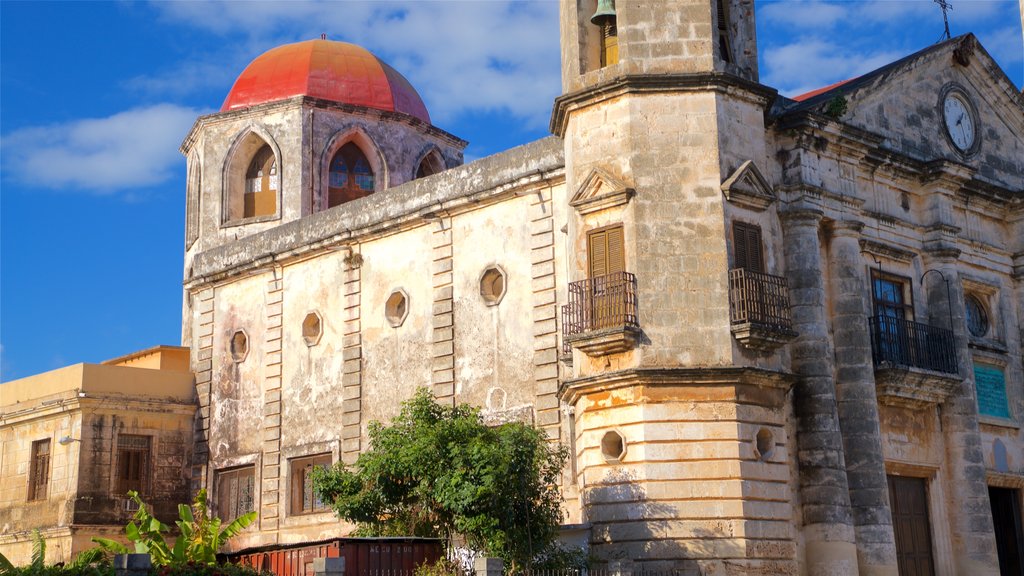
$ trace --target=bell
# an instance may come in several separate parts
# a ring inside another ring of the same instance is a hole
[[[599,0],[595,14],[591,18],[591,23],[600,26],[609,20],[614,20],[616,16],[614,0]]]

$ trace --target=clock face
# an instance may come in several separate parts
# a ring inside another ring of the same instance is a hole
[[[963,152],[971,148],[975,140],[975,129],[973,117],[967,103],[961,96],[951,94],[946,97],[943,106],[945,123],[949,136],[956,147]]]

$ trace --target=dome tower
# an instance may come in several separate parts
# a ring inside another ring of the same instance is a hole
[[[186,235],[186,282],[193,256],[200,252],[335,207],[462,163],[465,141],[433,126],[423,101],[408,79],[363,47],[322,38],[275,47],[256,58],[238,75],[219,112],[199,118],[180,148],[188,163]],[[339,228],[351,228],[358,204],[335,213]]]

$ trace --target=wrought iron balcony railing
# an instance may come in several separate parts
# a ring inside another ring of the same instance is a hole
[[[730,317],[732,325],[747,324],[755,325],[760,328],[787,334],[793,333],[787,283],[784,277],[755,272],[740,268],[729,270]]]
[[[958,373],[954,335],[952,331],[937,327],[889,316],[874,316],[869,319],[874,365],[878,367],[889,365],[912,367],[946,373]]]
[[[569,303],[562,306],[563,352],[567,354],[571,353],[570,337],[593,331],[608,329],[628,329],[639,330],[637,314],[636,275],[626,272],[621,272],[578,281],[569,284],[568,297]]]

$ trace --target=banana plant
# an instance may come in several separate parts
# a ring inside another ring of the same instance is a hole
[[[238,517],[223,528],[221,519],[210,515],[207,503],[207,495],[204,488],[198,492],[191,506],[183,504],[178,506],[179,520],[175,522],[179,534],[172,547],[167,545],[165,536],[170,532],[170,528],[151,515],[137,493],[133,491],[127,494],[138,505],[138,509],[125,529],[126,538],[134,544],[134,553],[149,553],[154,566],[189,563],[216,564],[216,553],[230,538],[238,534],[257,519],[256,511]],[[92,538],[96,543],[109,554],[123,554],[128,552],[128,547],[118,542],[103,538]]]

